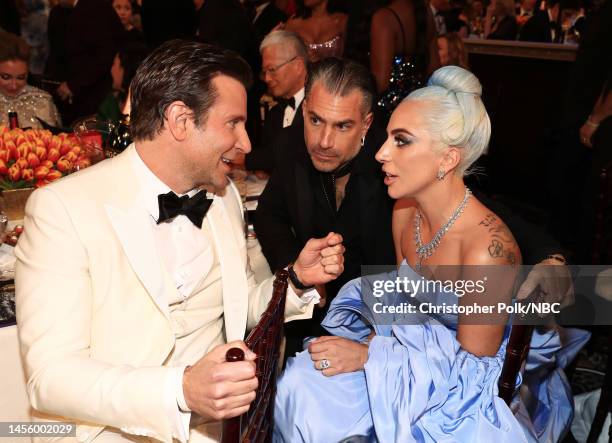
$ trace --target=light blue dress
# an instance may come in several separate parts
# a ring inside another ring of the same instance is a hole
[[[358,341],[365,340],[372,326],[377,334],[370,343],[368,360],[363,371],[325,377],[315,368],[307,350],[288,360],[287,367],[279,379],[274,414],[274,442],[336,443],[350,436],[360,435],[373,442],[516,442],[557,441],[568,428],[574,412],[568,383],[559,367],[572,358],[589,337],[585,331],[573,330],[571,342],[560,355],[561,344],[558,332],[534,333],[525,376],[532,398],[527,406],[517,394],[511,409],[498,396],[498,379],[501,372],[509,331],[508,327],[498,353],[492,357],[477,357],[462,349],[456,339],[457,316],[453,315],[431,315],[409,325],[398,315],[384,319],[374,313],[371,297],[362,298],[361,279],[355,279],[345,285],[332,303],[323,325],[331,334]],[[452,293],[440,292],[434,295],[438,303],[456,303],[457,297]],[[404,263],[398,272],[400,276],[417,279],[422,278]],[[396,304],[398,294],[385,294],[382,298],[387,305]],[[394,279],[397,273],[391,273],[385,278]],[[431,302],[432,292],[426,296]]]

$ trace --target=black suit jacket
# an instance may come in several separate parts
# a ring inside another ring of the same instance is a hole
[[[67,80],[70,89],[74,96],[72,105],[67,109],[68,123],[75,118],[96,113],[98,107],[112,88],[112,78],[110,72],[115,55],[119,52],[124,34],[124,30],[118,17],[111,4],[104,0],[80,0],[74,8],[69,20],[66,32]]]
[[[267,34],[276,26],[281,22],[288,20],[286,14],[279,9],[272,1],[265,8],[262,12],[253,22],[253,27],[258,43],[260,43]]]
[[[255,221],[255,230],[265,256],[272,270],[278,270],[295,260],[306,242],[315,236],[314,220],[317,215],[314,210],[315,198],[310,179],[314,167],[307,152],[303,136],[293,139],[286,145],[290,148],[276,151],[276,167],[259,201]],[[357,158],[350,179],[357,182],[356,190],[359,194],[360,252],[363,264],[395,264],[395,257],[391,229],[391,217],[393,202],[388,195],[380,165],[374,160],[374,155],[384,140],[384,133],[374,127],[369,131],[365,144]],[[347,281],[359,275],[342,275],[342,279]],[[291,135],[289,131],[284,136]],[[331,297],[336,294],[327,294]]]
[[[551,29],[555,29],[555,43],[561,38],[561,30],[557,23],[550,22],[547,11],[540,11],[529,19],[523,26],[520,32],[519,40],[526,41],[549,43],[553,43],[551,33]]]
[[[273,172],[276,160],[276,152],[294,148],[292,145],[293,141],[303,138],[304,125],[302,109],[302,102],[297,108],[294,118],[290,126],[283,128],[284,110],[284,106],[277,105],[270,109],[264,123],[260,139],[253,147],[251,152],[246,157],[246,168],[249,170],[263,170],[269,172]]]

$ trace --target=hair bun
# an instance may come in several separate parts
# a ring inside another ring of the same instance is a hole
[[[476,76],[466,69],[456,66],[445,66],[435,71],[430,78],[428,82],[428,86],[439,86],[455,93],[462,93],[473,94],[480,97],[482,93],[482,86]]]

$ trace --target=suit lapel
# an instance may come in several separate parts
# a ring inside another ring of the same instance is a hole
[[[113,163],[109,165],[109,178],[108,183],[115,183],[116,190],[113,194],[112,201],[107,202],[104,207],[110,222],[119,240],[131,266],[151,298],[164,316],[168,317],[169,309],[166,294],[177,289],[167,286],[164,276],[164,270],[153,235],[150,216],[143,204],[142,190],[133,170],[130,155],[137,155],[133,145],[122,154],[112,159]]]
[[[245,258],[246,254],[240,252],[240,240],[235,237],[242,234],[242,230],[234,224],[231,220],[241,220],[240,215],[232,219],[228,213],[236,208],[226,207],[231,205],[231,199],[236,199],[234,187],[230,185],[226,189],[226,197],[215,196],[213,203],[205,219],[209,222],[216,251],[218,255],[221,268],[226,337],[227,341],[238,340],[243,340],[247,322],[248,298],[248,287],[245,270],[246,266]]]
[[[313,192],[309,178],[308,165],[301,161],[295,162],[295,175],[296,201],[294,202],[297,213],[298,232],[302,238],[310,239],[313,235],[313,225],[312,221],[313,213]]]

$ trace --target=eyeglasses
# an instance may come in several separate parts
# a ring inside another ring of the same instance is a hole
[[[275,66],[268,68],[263,68],[260,73],[261,79],[265,78],[266,74],[268,74],[272,76],[275,76],[280,68],[295,60],[298,56],[295,56],[290,59]]]

